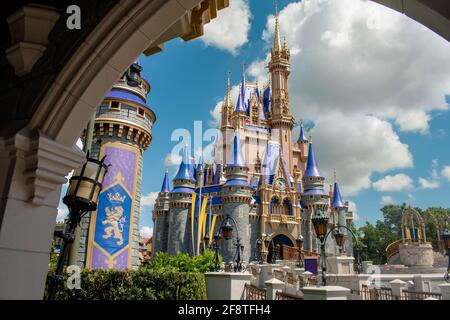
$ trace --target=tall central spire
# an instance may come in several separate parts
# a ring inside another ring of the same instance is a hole
[[[278,9],[277,5],[277,1],[275,1],[275,21],[274,40],[273,51],[276,52],[282,51],[281,50],[281,40],[279,22]]]
[[[227,82],[227,91],[226,96],[225,103],[227,107],[231,106],[231,95],[230,78],[230,72],[231,74],[230,70],[228,73]]]

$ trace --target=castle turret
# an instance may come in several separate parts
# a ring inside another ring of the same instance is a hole
[[[340,226],[347,226],[347,222],[346,215],[348,211],[348,207],[342,199],[338,183],[336,180],[336,174],[335,179],[333,191],[333,196],[331,204],[331,208],[336,215],[337,213],[337,224]],[[345,249],[350,246],[347,244],[351,244],[353,239],[350,237],[348,237],[348,232],[346,228],[339,228],[339,232],[346,235],[347,239],[344,251],[348,251]]]
[[[244,248],[242,255],[242,260],[248,262],[250,258],[251,247],[250,242],[250,236],[251,232],[250,228],[249,219],[250,204],[252,197],[252,188],[248,182],[248,167],[244,159],[241,148],[241,144],[237,133],[235,133],[233,144],[233,154],[225,169],[226,175],[226,182],[222,187],[221,192],[223,212],[224,218],[228,215],[236,221],[238,231],[233,234],[235,236],[239,235],[241,244]],[[233,241],[222,240],[221,246],[224,262],[231,262],[236,252],[236,247],[232,245],[237,240],[233,238]],[[233,228],[237,227],[233,225]]]
[[[243,70],[242,80],[241,81],[239,94],[235,109],[232,118],[232,124],[235,130],[236,129],[245,128],[247,120],[247,110],[249,107],[246,103],[246,87],[245,70]]]
[[[291,173],[293,168],[292,147],[292,131],[294,124],[294,119],[291,113],[288,89],[288,79],[290,72],[290,52],[285,43],[281,45],[280,27],[278,13],[276,13],[275,21],[274,40],[273,47],[271,51],[271,58],[268,65],[269,71],[271,75],[271,84],[272,88],[270,100],[271,104],[271,113],[269,123],[272,129],[272,137],[279,142],[285,161]]]
[[[307,166],[303,178],[303,185],[304,191],[301,196],[301,199],[305,207],[304,214],[307,214],[304,218],[307,222],[305,232],[308,236],[306,240],[307,250],[317,250],[316,236],[313,237],[313,229],[311,219],[313,215],[326,215],[329,204],[328,200],[329,196],[324,190],[324,182],[325,178],[320,174],[318,163],[317,164],[312,142],[309,146]]]
[[[189,231],[189,210],[192,200],[192,194],[194,193],[195,183],[193,165],[192,161],[189,155],[189,150],[188,146],[185,146],[182,162],[181,163],[177,174],[173,180],[174,189],[169,194],[169,215],[168,248],[167,252],[170,254],[175,254],[178,252],[191,252],[190,240],[191,235]]]
[[[169,207],[169,195],[170,189],[169,182],[168,171],[166,170],[161,188],[155,203],[153,211],[153,223],[154,227],[153,232],[153,240],[152,255],[153,255],[160,251],[167,251],[168,233],[168,229],[169,225],[168,221]]]
[[[150,91],[150,85],[143,77],[141,73],[143,69],[136,60],[107,94],[105,98],[96,110],[93,137],[93,143],[89,154],[96,159],[106,156],[105,162],[110,165],[103,183],[103,189],[99,196],[97,211],[83,218],[81,225],[81,234],[77,265],[95,269],[121,269],[136,268],[140,265],[139,256],[139,228],[143,154],[150,144],[152,139],[151,130],[156,118],[154,113],[147,105],[147,95]]]

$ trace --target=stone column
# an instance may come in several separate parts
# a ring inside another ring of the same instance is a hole
[[[85,154],[76,146],[66,146],[55,141],[38,132],[30,133],[25,130],[7,138],[0,138],[0,163],[3,173],[0,177],[0,191],[2,195],[0,202],[0,299],[42,299],[44,290],[50,255],[50,248],[56,221],[57,209],[60,197],[61,185],[68,181],[65,177],[71,170],[80,166],[85,160]]]
[[[275,300],[277,291],[282,291],[282,290],[285,285],[285,283],[275,278],[273,278],[269,280],[264,282],[265,285],[267,290],[266,293],[266,299],[269,300]]]
[[[447,283],[439,285],[440,290],[442,294],[442,300],[450,300],[450,283]]]
[[[207,296],[207,300],[240,300],[243,298],[244,288],[245,284],[250,284],[251,279],[252,275],[250,273],[220,272],[205,272],[205,277]]]
[[[399,279],[396,279],[389,282],[391,286],[392,290],[392,294],[396,297],[397,300],[401,300],[402,294],[403,288],[404,290],[407,286],[407,283]]]

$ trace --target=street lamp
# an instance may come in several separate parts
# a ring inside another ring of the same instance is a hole
[[[265,248],[266,248],[268,256],[267,261],[267,262],[271,264],[275,264],[278,259],[279,259],[280,245],[278,244],[275,245],[274,241],[268,236],[270,235],[266,235],[266,236],[264,239]],[[271,247],[272,249],[272,253],[269,257],[269,253]]]
[[[450,283],[450,279],[449,275],[450,271],[450,232],[447,228],[440,237],[443,239],[445,248],[447,249],[448,261],[448,265],[447,270],[444,276],[445,281]]]
[[[334,225],[327,233],[328,223],[328,217],[324,214],[318,210],[318,213],[312,217],[312,222],[315,228],[316,234],[319,239],[321,243],[322,269],[322,285],[326,286],[327,281],[326,274],[327,265],[326,267],[326,258],[325,245],[328,237],[333,231],[337,229],[334,233],[335,240],[337,245],[342,248],[344,242],[345,236],[340,230],[343,228],[349,231],[356,243],[356,248],[355,252],[357,255],[357,271],[359,272],[360,267],[359,256],[359,252],[357,248],[358,240],[353,232],[349,227],[342,225]]]
[[[296,242],[298,250],[298,258],[297,267],[301,268],[302,267],[303,267],[302,252],[304,242],[304,238],[300,233],[296,240]]]
[[[240,239],[237,225],[235,220],[231,216],[227,215],[220,225],[219,230],[215,237],[215,251],[216,249],[215,256],[215,271],[219,271],[219,265],[218,267],[219,257],[219,249],[220,249],[219,245],[221,237],[220,232],[225,240],[231,240],[233,236],[233,229],[236,228],[236,244],[235,242],[236,250],[236,257],[234,269],[235,272],[242,272],[241,252],[245,248],[240,244],[241,239]]]
[[[214,271],[217,272],[220,270],[219,261],[219,252],[220,246],[219,246],[221,238],[220,233],[218,232],[216,232],[213,238],[214,240],[212,244],[211,245],[211,250],[212,248],[215,252],[215,256]]]
[[[322,267],[322,282],[323,286],[326,286],[326,258],[325,247],[327,231],[328,223],[329,219],[327,215],[322,213],[319,209],[311,219],[316,233],[317,238],[320,240],[321,244]]]
[[[254,250],[254,260],[252,261],[256,261],[260,264],[264,263],[263,258],[263,253],[262,255],[263,247],[263,240],[260,238],[259,238],[255,241]]]
[[[74,240],[74,231],[84,215],[88,212],[96,210],[98,199],[102,186],[103,181],[108,168],[104,161],[106,156],[99,160],[90,158],[88,152],[86,161],[81,168],[76,170],[70,180],[66,195],[63,199],[63,203],[66,204],[69,210],[68,225],[68,230],[66,234],[60,231],[55,232],[54,235],[63,239],[63,245],[58,260],[54,278],[49,278],[50,282],[49,289],[49,299],[54,300],[56,293],[58,284],[62,279],[62,273],[67,255]]]

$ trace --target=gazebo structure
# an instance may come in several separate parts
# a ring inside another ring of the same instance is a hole
[[[431,243],[427,241],[424,220],[417,210],[410,207],[406,207],[402,215],[402,221],[401,225],[402,233],[402,243],[399,247],[400,260],[402,264],[409,267],[416,266],[431,267],[434,261],[433,250]]]

